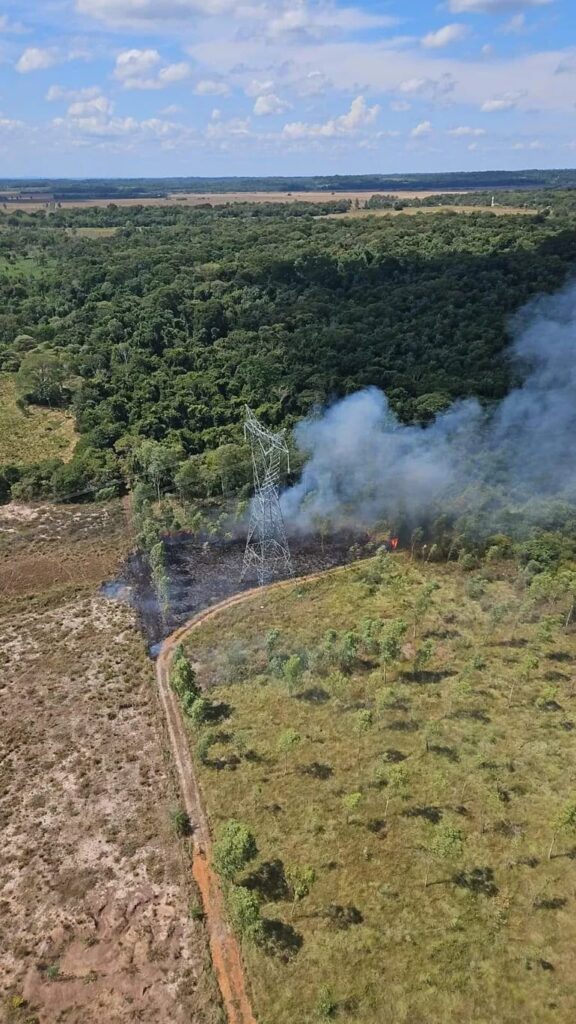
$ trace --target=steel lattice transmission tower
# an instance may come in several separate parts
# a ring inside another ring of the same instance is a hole
[[[249,407],[246,406],[246,417],[243,432],[251,447],[255,492],[251,505],[249,526],[241,579],[255,575],[261,586],[278,576],[288,576],[294,574],[284,521],[279,500],[279,487],[281,464],[284,456],[289,471],[289,452],[285,437],[285,431],[274,433],[262,426]]]

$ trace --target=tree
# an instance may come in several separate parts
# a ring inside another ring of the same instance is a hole
[[[408,794],[408,788],[409,774],[407,768],[402,764],[396,764],[392,765],[382,765],[382,775],[386,781],[386,798],[384,816],[387,817],[389,806],[391,799],[398,798],[404,800]]]
[[[287,774],[288,766],[288,760],[290,753],[301,743],[301,736],[296,730],[289,728],[280,733],[277,743],[277,751],[284,756],[284,774]]]
[[[359,768],[360,760],[360,753],[363,736],[364,738],[373,726],[373,717],[372,712],[368,709],[361,709],[355,714],[354,725],[354,729],[358,738],[357,755],[357,762]]]
[[[177,808],[171,812],[172,824],[176,834],[180,839],[189,835],[191,826],[190,819],[186,811],[180,808]]]
[[[63,360],[59,354],[47,350],[31,352],[24,357],[20,365],[16,379],[17,389],[26,401],[41,405],[54,406],[62,405],[65,397],[64,383],[66,376],[66,370]]]
[[[380,659],[384,669],[384,682],[386,685],[388,669],[392,667],[399,658],[402,650],[402,642],[407,631],[407,624],[401,619],[397,619],[389,623],[384,629],[380,639]]]
[[[197,683],[196,675],[184,651],[182,644],[179,644],[176,650],[172,663],[170,675],[170,685],[181,699],[186,695],[190,695],[195,699],[201,696],[201,691]]]
[[[534,654],[527,654],[523,660],[520,667],[519,674],[520,678],[527,683],[530,681],[532,674],[539,666],[539,660]],[[509,691],[508,700],[508,706],[510,706],[516,686],[517,677],[513,676]]]
[[[238,820],[230,819],[219,827],[213,849],[213,863],[215,871],[228,881],[232,881],[241,869],[247,865],[257,854],[257,848],[256,841],[248,826]]]
[[[231,925],[234,931],[241,937],[256,943],[262,941],[264,933],[260,912],[260,902],[256,892],[243,886],[231,885],[226,894],[226,904]]]
[[[414,658],[413,667],[415,674],[419,674],[423,671],[425,667],[430,661],[434,653],[435,648],[432,640],[428,639],[417,648]]]
[[[291,914],[292,918],[294,915],[296,904],[308,896],[316,878],[316,874],[313,868],[306,866],[292,866],[287,868],[286,872],[286,878],[291,889],[293,901]]]
[[[182,455],[181,451],[177,447],[146,438],[135,451],[136,463],[146,480],[154,487],[157,499],[160,500],[162,488],[172,482],[176,468]]]
[[[413,632],[413,639],[415,642],[417,631],[417,625],[423,626],[425,618],[433,603],[433,595],[440,585],[435,581],[430,581],[423,586],[419,592],[414,605]]]
[[[359,805],[362,799],[362,792],[352,792],[354,793],[345,794],[342,798],[342,802],[346,812],[346,820],[349,824],[351,814]]]
[[[447,823],[442,823],[435,826],[427,845],[428,855],[425,877],[424,887],[427,887],[430,868],[433,859],[444,863],[453,863],[461,856],[464,844],[464,835],[461,830]]]
[[[304,664],[302,659],[299,655],[295,654],[289,657],[283,664],[282,669],[283,675],[286,681],[289,694],[291,694],[296,686],[304,671]]]
[[[553,850],[559,834],[563,833],[576,835],[576,803],[569,801],[558,811],[553,820],[552,825],[552,836],[548,852],[548,861],[552,858]]]

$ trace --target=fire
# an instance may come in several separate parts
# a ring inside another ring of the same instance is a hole
[[[399,543],[399,539],[398,537],[397,537],[390,538],[390,542],[389,540],[391,550],[395,551],[398,547]]]

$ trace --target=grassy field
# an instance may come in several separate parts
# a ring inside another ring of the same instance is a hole
[[[187,652],[211,698],[225,703],[221,726],[190,727],[202,783],[213,828],[231,817],[247,823],[257,840],[258,856],[235,880],[259,893],[266,942],[243,944],[259,1024],[306,1024],[330,1018],[364,1024],[444,1024],[462,1020],[481,1024],[569,1024],[576,1014],[573,962],[575,942],[576,853],[572,814],[560,828],[558,817],[575,798],[576,634],[565,630],[562,615],[532,602],[521,574],[507,561],[468,574],[455,567],[423,565],[401,555],[352,567],[320,580],[254,598],[207,623],[189,642]],[[287,880],[293,869],[314,869],[315,879],[308,895],[296,902]],[[406,627],[399,649],[384,641]]]
[[[320,202],[358,199],[361,204],[373,193],[369,191],[345,191],[331,192],[327,191],[307,192],[269,192],[263,191],[241,192],[173,193],[163,198],[89,199],[62,201],[59,205],[62,209],[73,208],[106,207],[112,202],[118,207],[147,206],[161,207],[178,205],[195,206],[209,203],[216,206],[232,203],[291,203],[296,201],[313,203]],[[8,215],[16,208],[32,213],[45,208],[45,203],[22,201],[10,203],[0,214]],[[385,194],[408,198],[424,198],[438,193],[427,191],[390,191]],[[452,190],[445,190],[442,194],[460,194]]]
[[[354,219],[378,216],[392,216],[445,213],[446,214],[465,213],[469,214],[486,213],[499,216],[506,215],[534,215],[537,211],[527,208],[504,206],[444,205],[440,206],[420,207],[406,207],[402,210],[386,209],[352,209],[345,213],[334,213],[326,215],[329,219]]]
[[[177,838],[170,816],[179,805],[155,687],[154,670],[132,611],[124,602],[106,600],[99,592],[100,582],[113,576],[130,542],[121,503],[86,506],[8,506],[0,508],[0,693],[3,721],[0,739],[0,1020],[9,1024],[84,1024],[150,1022],[222,1024],[223,1019],[202,921],[192,912],[199,900],[192,879],[188,839]]]
[[[67,228],[66,232],[70,237],[74,237],[92,239],[96,239],[112,237],[116,234],[118,229],[114,227],[75,227],[73,228]]]
[[[13,378],[7,374],[0,374],[0,463],[31,463],[54,457],[59,457],[65,460],[70,458],[77,439],[72,416],[62,411],[31,407],[25,412],[21,411],[16,404],[16,391]]]

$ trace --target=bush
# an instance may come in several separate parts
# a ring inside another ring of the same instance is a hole
[[[213,865],[217,873],[227,880],[232,881],[239,871],[249,863],[258,853],[255,839],[248,826],[237,820],[231,819],[224,823],[219,829],[213,852]]]
[[[178,838],[183,838],[189,835],[191,830],[191,824],[190,819],[186,811],[181,808],[176,808],[171,813],[171,821],[175,832]]]
[[[263,926],[260,914],[260,903],[256,892],[241,886],[231,886],[226,895],[226,904],[231,926],[239,936],[253,942],[260,942],[263,938]]]

